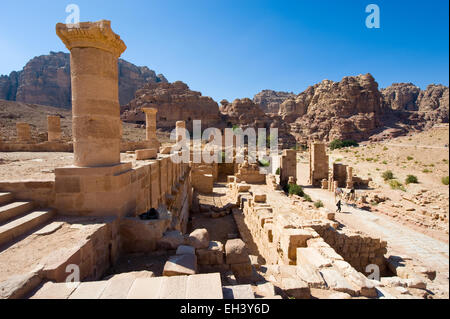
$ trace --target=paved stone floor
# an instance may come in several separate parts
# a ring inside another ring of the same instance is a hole
[[[442,293],[448,297],[449,289],[449,245],[445,243],[418,232],[400,223],[394,222],[384,215],[374,213],[344,205],[341,214],[336,214],[336,220],[347,227],[351,229],[360,231],[371,236],[380,238],[388,242],[388,255],[393,255],[411,258],[420,265],[427,266],[437,271],[437,277],[434,282],[437,285],[447,287]],[[319,189],[308,188],[304,191],[311,196],[313,200],[321,200],[328,209],[335,211],[335,206],[334,197],[332,193]]]

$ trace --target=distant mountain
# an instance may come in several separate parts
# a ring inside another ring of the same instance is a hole
[[[21,71],[14,71],[8,76],[0,76],[0,99],[12,101],[45,105],[63,108],[71,108],[70,56],[68,53],[58,52],[50,52],[50,54],[36,57],[30,60]],[[121,105],[125,105],[133,98],[136,91],[146,83],[151,83],[168,82],[166,78],[161,74],[156,75],[155,71],[151,70],[146,67],[140,67],[119,58],[119,100]]]

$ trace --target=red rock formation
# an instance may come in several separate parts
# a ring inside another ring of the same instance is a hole
[[[382,125],[379,120],[383,112],[382,96],[378,89],[378,85],[370,74],[353,77],[345,77],[339,82],[326,80],[309,88],[294,99],[286,100],[280,108],[280,116],[287,122],[291,122],[292,132],[296,137],[298,141],[304,141],[308,139],[328,140],[339,139],[351,139],[360,140],[368,138],[373,130]]]
[[[34,58],[28,62],[22,71],[17,72],[13,72],[8,76],[0,76],[0,99],[66,108],[71,108],[70,58],[70,55],[62,52],[50,52],[50,55],[44,55]],[[145,67],[138,67],[124,60],[119,59],[119,100],[122,105],[127,104],[133,97],[136,90],[148,82],[168,82],[163,75],[156,75],[155,72]]]
[[[202,120],[202,127],[213,127],[218,125],[221,121],[218,104],[212,98],[208,97],[202,96],[200,92],[191,91],[187,85],[180,81],[172,83],[148,83],[136,92],[135,97],[129,104],[121,108],[122,118],[125,122],[145,123],[145,117],[142,108],[147,107],[152,107],[158,109],[157,118],[157,128],[168,129],[172,130],[175,126],[176,121],[185,120],[187,129],[192,129],[192,120]]]
[[[296,95],[294,93],[282,92],[271,90],[263,90],[255,95],[253,99],[254,103],[259,104],[260,107],[265,113],[278,114],[281,104],[285,101],[290,98],[295,98]]]
[[[395,83],[385,89],[381,90],[381,92],[383,95],[385,103],[393,110],[405,110],[416,111],[418,108],[416,102],[421,89],[411,83]]]

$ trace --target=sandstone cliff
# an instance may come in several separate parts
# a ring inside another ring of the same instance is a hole
[[[158,128],[172,130],[175,126],[176,121],[185,120],[187,129],[192,129],[192,120],[202,120],[202,128],[217,126],[221,121],[218,104],[211,97],[202,96],[200,92],[191,91],[187,85],[180,81],[172,83],[148,83],[136,92],[135,97],[129,104],[121,107],[122,119],[126,122],[145,123],[145,115],[141,109],[145,107],[152,107],[158,109],[157,118],[157,124]]]
[[[283,120],[291,124],[291,131],[300,142],[309,139],[327,140],[338,139],[351,139],[360,140],[368,138],[373,130],[381,126],[380,118],[383,113],[383,103],[382,96],[378,89],[378,85],[370,74],[342,78],[340,82],[325,80],[309,88],[300,94],[294,99],[288,99],[281,105],[279,113]]]
[[[0,76],[0,99],[28,103],[67,108],[71,107],[70,59],[70,54],[61,52],[50,52],[50,54],[36,57],[29,61],[21,71],[13,72],[8,76]],[[122,105],[127,104],[133,97],[136,90],[148,82],[168,82],[163,75],[156,75],[155,72],[145,67],[138,67],[124,60],[119,59],[119,100]]]
[[[285,92],[279,92],[272,90],[263,90],[255,95],[253,99],[254,102],[259,105],[262,110],[266,113],[278,114],[280,106],[283,102],[289,98],[294,98],[296,94]]]
[[[266,114],[258,104],[248,98],[241,99],[237,99],[230,103],[225,100],[221,101],[221,105],[220,109],[223,119],[227,124],[228,127],[237,125],[243,129],[250,127],[257,129],[258,128],[266,128],[267,130],[271,128],[277,128],[279,141],[283,146],[283,148],[288,148],[296,145],[295,137],[290,132],[290,128],[289,124],[282,120],[280,116],[273,114]],[[268,136],[270,131],[265,131]]]
[[[396,110],[404,110],[417,111],[418,108],[416,103],[420,92],[421,92],[420,88],[411,83],[395,83],[385,89],[381,90],[385,102],[391,109]]]

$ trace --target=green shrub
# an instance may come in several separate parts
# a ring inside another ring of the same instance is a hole
[[[392,172],[393,171],[388,170],[382,173],[382,178],[385,180],[383,181],[387,181],[390,180],[394,178],[394,176]]]
[[[334,139],[330,144],[330,148],[331,150],[343,148],[348,147],[358,147],[359,145],[356,141],[352,140],[342,140]]]
[[[385,160],[381,163],[387,165],[387,161]]]
[[[264,167],[268,167],[270,166],[270,162],[266,160],[260,159],[262,160],[258,160],[258,162],[259,166]]]
[[[443,177],[442,180],[441,180],[444,185],[449,185],[449,176],[445,176],[447,177]]]
[[[407,159],[409,161],[413,160],[414,158],[410,156],[408,156]]]
[[[410,184],[417,184],[418,182],[418,178],[416,176],[412,175],[408,175],[405,181],[405,182],[407,185]]]
[[[289,184],[287,187],[288,193],[291,195],[297,195],[302,197],[304,196],[304,192],[301,186],[300,186],[296,184]]]
[[[280,175],[280,169],[281,171],[280,166],[278,169],[277,167],[276,174],[276,175]]]
[[[425,169],[421,172],[426,173],[432,173],[432,171],[428,169]]]
[[[405,191],[405,189],[403,185],[397,180],[391,179],[389,182],[389,184],[391,188],[391,189],[398,190],[396,189],[400,190]]]
[[[312,202],[312,201],[311,197],[307,194],[305,193],[303,197],[307,202]]]
[[[385,146],[383,149],[383,151],[387,151],[389,149]]]
[[[317,208],[319,208],[324,207],[324,206],[323,202],[319,200],[319,201],[314,202],[314,206]]]

